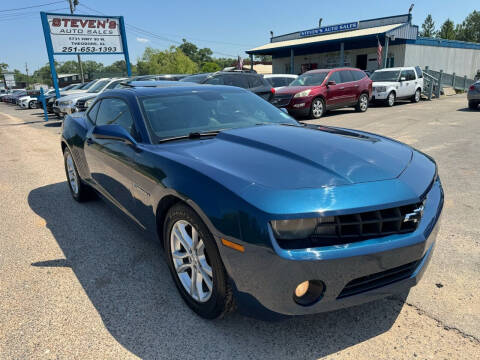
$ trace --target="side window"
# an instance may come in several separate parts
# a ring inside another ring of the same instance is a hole
[[[352,70],[350,71],[354,81],[358,81],[362,79],[367,75],[361,71]]]
[[[101,100],[97,102],[96,102],[93,107],[89,110],[87,114],[87,118],[93,123],[91,124],[95,124],[98,112],[100,106]]]
[[[400,77],[400,79],[402,78],[406,78],[404,79],[408,80],[408,75],[407,70],[402,70]]]
[[[338,71],[336,71],[331,74],[329,78],[329,81],[335,81],[336,84],[339,84],[343,82],[340,76],[340,72]]]
[[[208,78],[205,82],[205,84],[218,85],[224,85],[223,77],[220,75],[221,76],[216,76]]]
[[[248,76],[249,86],[251,88],[256,88],[265,86],[264,82],[262,81],[263,79],[258,76]],[[281,86],[283,85],[278,85]]]
[[[98,111],[96,121],[96,125],[110,125],[114,124],[122,127],[128,132],[137,140],[139,140],[139,137],[136,131],[133,118],[130,112],[128,105],[123,100],[115,98],[104,98],[101,103],[100,107]]]
[[[106,87],[105,90],[117,88],[120,85],[121,81],[120,79],[119,81],[117,81],[113,82]]]
[[[417,67],[416,65],[415,70],[417,74],[417,76],[420,80],[420,78],[423,78],[423,74],[422,70],[418,65]]]
[[[225,75],[224,78],[224,85],[240,87],[245,89],[249,88],[249,84],[245,76],[239,74],[237,75]]]
[[[407,80],[411,81],[412,80],[416,80],[416,78],[415,71],[412,70],[408,70],[407,73]]]
[[[353,77],[350,71],[348,70],[344,70],[340,71],[340,76],[342,80],[343,83],[351,82],[354,81]]]

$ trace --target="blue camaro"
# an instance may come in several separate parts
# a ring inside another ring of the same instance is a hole
[[[430,157],[403,144],[374,134],[338,128],[302,125],[253,93],[234,87],[184,84],[157,88],[135,87],[102,93],[87,112],[68,117],[64,122],[61,141],[68,184],[75,201],[85,201],[93,193],[99,193],[143,229],[154,233],[161,240],[173,279],[183,299],[198,314],[206,318],[216,318],[235,308],[251,314],[286,315],[310,314],[354,305],[408,290],[418,282],[431,258],[443,202],[443,192],[435,163]]]

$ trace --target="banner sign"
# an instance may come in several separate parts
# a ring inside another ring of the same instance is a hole
[[[348,23],[322,27],[314,29],[302,31],[300,33],[300,37],[303,37],[312,36],[330,33],[345,31],[353,30],[358,29],[359,23],[357,22],[350,22],[352,23]]]
[[[78,16],[54,14],[48,14],[47,18],[54,54],[69,54],[73,53],[80,54],[89,54],[93,53],[102,54],[119,54],[123,53],[122,39],[119,18],[83,16]]]
[[[4,83],[7,88],[12,88],[16,86],[14,74],[12,73],[4,73]]]

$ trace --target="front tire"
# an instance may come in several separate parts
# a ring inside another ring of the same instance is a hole
[[[355,107],[356,111],[359,112],[366,112],[368,109],[369,99],[367,94],[361,94]]]
[[[37,105],[36,107],[36,101],[32,101],[34,100],[30,101],[28,105],[29,109],[36,109]]]
[[[164,247],[169,268],[176,286],[185,302],[195,313],[207,319],[213,319],[221,317],[233,309],[233,297],[231,288],[213,236],[200,218],[191,208],[184,204],[176,204],[168,211],[164,225]]]
[[[89,200],[91,195],[91,192],[87,185],[83,184],[83,183],[78,173],[76,165],[72,155],[69,149],[65,147],[64,154],[64,162],[68,185],[73,198],[79,202],[83,202]]]
[[[476,110],[478,108],[479,102],[470,100],[468,104],[469,105],[469,109],[474,110]]]
[[[313,100],[312,101],[312,102],[310,110],[310,117],[315,119],[319,119],[320,118],[324,115],[325,111],[325,103],[322,98],[317,98]]]
[[[420,89],[417,89],[411,100],[414,103],[418,103],[420,101],[421,97],[421,93]]]
[[[395,104],[396,96],[394,92],[392,90],[388,95],[386,101],[386,103],[388,107],[393,107]]]

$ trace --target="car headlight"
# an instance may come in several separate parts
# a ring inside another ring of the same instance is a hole
[[[90,99],[86,101],[85,100],[84,106],[87,108],[89,108],[93,103],[95,99],[96,98],[91,98],[93,99]]]
[[[376,91],[379,92],[386,92],[386,87],[384,86],[378,86],[380,87],[375,87]]]
[[[333,231],[335,231],[335,221],[334,217],[321,217],[317,218],[309,218],[289,220],[275,220],[271,221],[271,225],[276,239],[289,240],[299,239],[303,239],[307,238],[313,234],[316,230],[319,224],[324,224],[318,229],[322,229],[321,230],[319,235],[326,235],[324,228],[325,225],[332,224],[333,226]]]
[[[295,94],[294,97],[295,98],[305,97],[309,95],[311,91],[311,89],[306,89],[308,90],[305,90]]]

